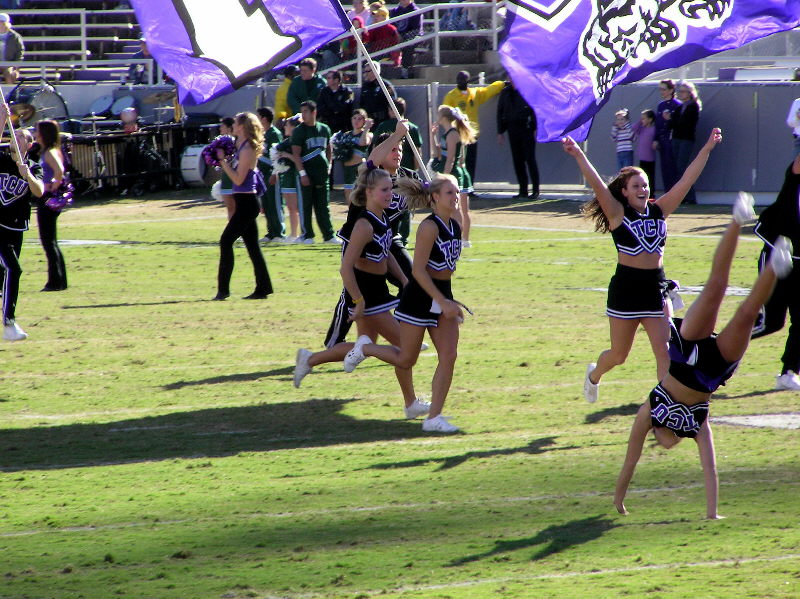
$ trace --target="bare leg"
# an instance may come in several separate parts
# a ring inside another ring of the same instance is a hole
[[[651,427],[651,421],[649,401],[645,401],[638,411],[630,435],[625,459],[616,483],[614,498],[614,504],[618,512],[624,515],[628,514],[624,501],[631,480],[640,457],[647,434]]]
[[[388,312],[374,316],[379,319],[378,324],[378,330],[381,335],[395,347],[402,347],[403,339],[402,329],[399,322]],[[413,381],[413,375],[412,364],[408,366],[395,364],[395,373],[403,395],[405,407],[409,407],[415,400],[416,396]],[[418,355],[421,339],[417,343],[417,353]],[[378,337],[370,335],[371,338],[376,339]]]
[[[707,518],[712,519],[720,519],[724,517],[718,514],[718,476],[716,466],[715,452],[712,432],[707,419],[701,427],[695,440],[698,446],[700,461],[703,469],[707,507]]]
[[[297,237],[299,226],[299,217],[297,199],[297,193],[285,193],[284,197],[289,214],[290,228],[290,233],[292,237]]]
[[[469,241],[470,230],[471,224],[470,203],[469,195],[465,193],[461,193],[459,199],[459,205],[461,216],[462,238],[463,241]]]
[[[591,382],[596,384],[600,382],[601,377],[616,366],[624,363],[631,349],[634,340],[635,334],[641,319],[624,319],[609,317],[611,344],[611,348],[604,351],[598,357],[596,366],[590,377]]]
[[[438,354],[438,364],[432,382],[432,392],[430,412],[428,418],[433,418],[441,413],[451,385],[455,363],[457,358],[457,348],[459,336],[459,325],[455,319],[440,317],[438,326],[429,328],[429,333]]]
[[[641,321],[643,327],[648,335],[657,365],[657,380],[661,382],[668,372],[670,362],[668,352],[668,348],[670,333],[669,324],[666,318],[643,318]]]
[[[395,345],[390,346],[373,344],[367,344],[363,346],[362,351],[365,356],[372,356],[394,366],[399,382],[406,370],[410,378],[410,393],[403,389],[405,405],[407,408],[416,400],[413,385],[412,369],[417,360],[425,330],[424,328],[404,323],[399,323],[399,340],[395,340],[385,337]],[[401,390],[403,387],[403,382],[401,382]]]

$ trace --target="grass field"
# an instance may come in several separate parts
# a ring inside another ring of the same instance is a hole
[[[402,403],[391,368],[371,359],[347,376],[337,364],[316,369],[297,390],[290,381],[297,347],[319,348],[340,288],[336,246],[269,246],[264,249],[276,291],[267,301],[242,301],[254,284],[244,248],[237,249],[231,300],[212,303],[224,209],[192,190],[148,199],[80,204],[60,217],[60,239],[112,242],[64,245],[71,287],[64,293],[39,293],[47,271],[34,229],[27,236],[18,320],[31,339],[0,345],[0,598],[307,598],[632,597],[800,597],[800,452],[797,430],[715,426],[724,520],[706,521],[702,477],[694,443],[685,442],[670,452],[647,446],[626,502],[631,514],[623,518],[613,510],[612,492],[635,411],[655,381],[655,363],[642,332],[627,363],[604,377],[599,403],[590,406],[580,397],[584,368],[608,342],[604,289],[615,265],[612,243],[576,216],[574,203],[546,200],[521,204],[481,202],[475,212],[474,248],[465,250],[454,284],[456,296],[476,312],[463,326],[455,380],[445,411],[465,433],[448,437],[424,434],[419,422],[402,420]],[[712,403],[712,416],[798,412],[798,393],[772,392],[785,337],[785,331],[753,343],[738,372]],[[686,285],[701,285],[728,208],[698,207],[673,216],[666,261],[668,275]],[[751,235],[741,241],[730,285],[750,287],[760,246]],[[436,353],[427,350],[421,356],[414,375],[420,393],[428,393]],[[737,297],[726,301],[723,318],[729,317]]]

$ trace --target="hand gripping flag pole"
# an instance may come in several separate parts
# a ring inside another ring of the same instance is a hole
[[[23,164],[23,158],[16,137],[11,115],[10,110],[5,110],[6,114],[6,121],[10,132],[11,142],[10,142],[16,152],[18,164]],[[0,102],[7,108],[6,100],[2,89],[0,89]]]

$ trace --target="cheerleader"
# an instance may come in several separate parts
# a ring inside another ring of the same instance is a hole
[[[289,167],[281,172],[272,174],[269,180],[270,184],[278,186],[285,202],[289,214],[290,234],[287,238],[286,242],[296,242],[302,239],[299,235],[298,231],[301,227],[298,208],[298,190],[300,186],[298,171],[302,169],[302,160],[296,159],[291,150],[291,136],[294,130],[301,121],[301,116],[297,114],[286,119],[283,126],[284,132],[284,139],[274,146],[279,156]]]
[[[431,206],[433,213],[424,219],[417,230],[411,282],[404,287],[400,302],[395,311],[395,317],[400,323],[400,343],[393,346],[377,345],[372,342],[373,336],[360,336],[344,360],[344,370],[350,372],[367,356],[374,356],[398,368],[411,369],[417,361],[423,336],[427,329],[437,351],[439,361],[432,382],[432,394],[428,418],[423,421],[422,427],[425,432],[453,433],[460,430],[441,413],[452,381],[459,336],[459,324],[464,321],[460,305],[452,298],[451,279],[461,252],[461,229],[455,217],[458,212],[459,190],[456,179],[451,175],[438,174],[431,183],[405,179],[398,181],[399,190],[408,198],[411,209]]]
[[[349,207],[350,203],[349,197],[352,190],[355,186],[359,166],[365,160],[367,149],[372,142],[372,136],[371,129],[373,125],[372,119],[368,118],[365,110],[356,108],[351,117],[352,130],[348,132],[344,131],[337,133],[332,140],[335,154],[333,159],[342,161],[344,169],[344,182],[343,191],[345,202]],[[342,154],[336,154],[337,146]]]
[[[361,207],[358,219],[349,219],[340,232],[343,243],[342,259],[340,271],[348,300],[354,307],[348,311],[350,320],[355,322],[360,337],[376,340],[379,334],[393,344],[400,345],[400,326],[392,316],[391,311],[399,301],[389,293],[386,277],[390,272],[404,287],[408,280],[390,250],[393,236],[386,212],[392,201],[392,181],[388,172],[368,162],[361,166],[357,184],[351,196],[351,205]],[[332,347],[316,353],[300,348],[297,353],[294,374],[294,386],[299,387],[303,378],[310,373],[313,367],[325,363],[342,361],[347,353],[354,347],[354,343],[338,343]],[[411,368],[396,367],[395,372],[403,394],[407,408],[415,402]]]
[[[670,305],[665,299],[669,289],[674,289],[675,284],[667,281],[663,269],[663,252],[667,236],[666,218],[679,206],[689,189],[701,173],[711,152],[722,139],[721,130],[714,128],[706,143],[675,186],[654,202],[649,201],[649,181],[645,172],[637,167],[624,167],[608,185],[601,178],[578,145],[569,136],[563,140],[563,150],[575,159],[583,175],[595,193],[595,197],[583,207],[583,214],[595,221],[595,231],[610,232],[617,250],[618,261],[616,271],[609,284],[606,314],[610,324],[611,348],[602,352],[596,362],[588,365],[584,381],[584,397],[590,404],[598,400],[600,379],[609,370],[625,362],[632,346],[637,328],[641,324],[647,333],[656,359],[659,380],[665,376],[669,363],[667,349],[669,338],[668,318]]]
[[[233,197],[233,184],[229,176],[222,169],[220,172],[220,194],[226,210],[228,221],[232,217],[235,207],[235,203]],[[220,135],[227,135],[233,137],[234,118],[230,117],[225,117],[220,120],[219,127]]]
[[[47,201],[61,193],[66,175],[66,158],[61,148],[61,136],[58,123],[52,120],[44,120],[36,123],[35,138],[40,148],[40,163],[44,185],[44,194],[40,199],[37,206],[37,219],[41,243],[46,255],[48,266],[48,279],[41,291],[47,292],[67,290],[67,278],[65,262],[57,240],[57,220],[63,207]]]
[[[760,273],[748,296],[740,305],[727,325],[717,335],[713,331],[726,290],[730,270],[742,226],[755,217],[750,196],[741,192],[734,208],[733,218],[722,237],[714,255],[709,278],[697,300],[688,309],[684,318],[671,321],[671,334],[669,342],[669,368],[638,411],[631,431],[625,460],[616,484],[613,503],[620,514],[628,514],[624,500],[648,432],[652,429],[657,443],[668,449],[674,446],[683,438],[693,438],[697,444],[704,477],[706,496],[706,517],[718,520],[718,481],[712,432],[708,421],[709,401],[714,391],[732,376],[748,346],[752,327],[760,310],[770,297],[778,278],[785,278],[793,268],[789,241],[783,236],[776,243],[768,264]]]
[[[223,149],[216,150],[222,169],[233,183],[234,212],[220,238],[220,258],[218,272],[218,290],[214,300],[223,301],[230,296],[230,282],[234,265],[234,257],[233,244],[240,236],[243,240],[253,265],[256,283],[255,291],[243,299],[265,299],[273,290],[266,263],[260,249],[256,219],[260,210],[258,198],[261,192],[258,188],[263,186],[263,180],[257,168],[258,157],[262,154],[264,135],[262,127],[256,115],[248,112],[236,114],[233,131],[239,145],[232,159],[227,159]]]
[[[460,194],[460,212],[455,215],[461,221],[463,236],[463,247],[472,247],[469,238],[471,222],[471,217],[469,209],[469,194],[473,192],[472,180],[464,165],[466,146],[476,141],[476,134],[467,117],[457,108],[445,105],[441,105],[438,110],[438,119],[431,127],[431,146],[433,150],[434,158],[432,166],[436,172],[453,175],[456,179]]]

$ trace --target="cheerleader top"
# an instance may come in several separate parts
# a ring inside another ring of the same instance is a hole
[[[244,181],[240,184],[233,183],[232,190],[235,193],[256,193],[257,180],[256,179],[256,171],[252,168],[246,175]],[[247,142],[243,142],[237,149],[235,154],[231,162],[231,166],[233,170],[237,170],[238,166],[239,155],[242,149]]]
[[[358,220],[363,218],[367,220],[372,227],[373,231],[372,239],[365,245],[360,256],[372,262],[380,263],[388,258],[392,242],[393,235],[391,226],[385,212],[378,216],[363,207],[356,207],[358,211],[357,217],[351,218],[349,214],[347,220],[336,236],[343,240],[342,249],[342,256],[349,244],[353,228]],[[351,204],[351,212],[354,205]]]
[[[633,256],[643,253],[658,253],[662,256],[667,236],[667,226],[660,206],[648,201],[644,214],[639,212],[629,205],[624,206],[623,222],[610,233],[618,252]]]
[[[669,374],[679,382],[694,390],[705,393],[713,393],[731,377],[738,366],[739,361],[730,362],[725,360],[719,350],[716,340],[717,334],[698,340],[688,340],[682,337],[680,330],[683,319],[674,317],[670,322],[671,333],[669,342],[668,351],[670,361]]]
[[[447,149],[447,137],[451,131],[458,131],[454,127],[440,135],[440,143],[441,155],[443,159],[447,158],[448,154]],[[455,148],[455,160],[454,164],[457,165],[461,157],[462,145],[461,141],[457,141]]]
[[[448,270],[452,272],[456,270],[456,265],[461,253],[461,227],[455,220],[451,219],[446,224],[441,218],[435,214],[431,214],[423,220],[433,222],[438,227],[437,237],[433,245],[426,265],[434,271],[443,271]]]

